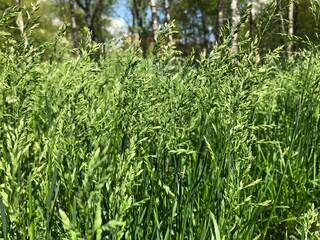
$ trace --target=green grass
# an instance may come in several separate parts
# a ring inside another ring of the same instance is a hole
[[[254,47],[250,50],[242,50],[236,55],[231,54],[226,42],[214,50],[209,57],[203,57],[195,64],[193,57],[182,59],[174,48],[161,42],[150,60],[142,59],[140,50],[133,46],[120,48],[109,46],[97,61],[93,60],[98,48],[85,43],[79,52],[67,52],[62,37],[57,37],[54,53],[48,62],[41,60],[43,48],[22,50],[23,43],[12,46],[7,52],[1,54],[0,91],[1,112],[0,119],[0,209],[1,213],[0,238],[6,239],[320,239],[319,207],[320,185],[320,128],[319,102],[320,98],[320,54],[318,48],[311,48],[284,62],[279,60],[280,51],[271,52],[257,61]]]

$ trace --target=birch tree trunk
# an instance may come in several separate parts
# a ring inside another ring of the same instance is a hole
[[[156,38],[157,31],[158,27],[158,21],[157,10],[156,1],[154,0],[150,0],[151,11],[152,15],[151,18],[152,16],[152,28],[153,38],[153,42],[155,42]]]
[[[28,45],[28,38],[27,34],[25,30],[25,27],[23,17],[21,6],[21,0],[16,0],[16,4],[18,5],[19,9],[19,11],[17,19],[17,23],[24,40],[24,48],[26,49]]]
[[[70,13],[71,27],[72,36],[73,44],[74,48],[78,48],[78,43],[77,28],[75,16],[75,9],[74,0],[69,0]]]
[[[231,30],[232,38],[231,49],[232,53],[236,53],[238,51],[237,46],[238,39],[237,26],[239,19],[238,9],[237,4],[238,6],[238,1],[236,0],[232,0],[231,3]]]
[[[168,25],[168,31],[169,35],[168,39],[170,45],[171,44],[173,43],[173,39],[171,27],[169,25],[171,22],[171,17],[169,11],[170,4],[169,0],[165,0],[165,20]]]
[[[253,22],[254,24],[253,15],[253,0],[250,1],[249,17],[249,30],[251,41],[255,40],[254,39],[254,35]]]
[[[294,4],[293,0],[291,0],[289,5],[288,12],[288,33],[289,37],[292,37],[294,33]],[[292,54],[293,47],[293,43],[290,38],[287,44],[287,48],[288,56],[289,58]]]

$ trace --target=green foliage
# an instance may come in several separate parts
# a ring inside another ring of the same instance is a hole
[[[49,61],[42,61],[43,48],[12,46],[12,50],[3,53],[0,80],[0,204],[1,218],[0,237],[6,239],[283,239],[295,238],[313,239],[319,236],[319,149],[320,52],[310,44],[310,49],[282,64],[279,60],[280,51],[274,51],[258,59],[254,43],[247,51],[248,40],[240,42],[238,54],[231,54],[227,37],[220,46],[215,47],[208,57],[202,56],[196,65],[193,55],[186,59],[181,58],[173,46],[163,46],[162,40],[166,39],[166,32],[159,33],[153,58],[143,59],[137,46],[119,47],[111,44],[98,59],[91,60],[103,46],[84,42],[80,49],[70,53],[64,49],[64,27],[60,29]]]
[[[254,27],[254,32],[256,32],[260,42],[259,50],[262,53],[268,52],[286,44],[294,38],[294,51],[299,51],[302,49],[308,48],[305,43],[306,40],[316,43],[318,41],[319,31],[319,17],[320,9],[318,0],[293,0],[294,4],[293,37],[288,36],[288,8],[291,1],[287,0],[283,0],[279,1],[269,1],[268,5],[262,2],[260,12],[255,16]]]
[[[40,55],[43,58],[48,58],[52,51],[52,49],[49,42],[53,42],[55,38],[55,34],[58,30],[60,24],[55,24],[52,22],[60,16],[57,14],[55,5],[50,1],[43,1],[36,3],[33,1],[23,1],[23,3],[20,7],[16,5],[15,1],[7,1],[7,9],[0,9],[0,60],[3,53],[17,49],[17,44],[20,48],[24,48],[26,40],[28,43],[29,47],[44,47],[45,53]],[[18,20],[20,11],[24,24],[24,30],[26,35],[22,37],[22,34],[18,26]],[[1,2],[0,6],[2,6]]]

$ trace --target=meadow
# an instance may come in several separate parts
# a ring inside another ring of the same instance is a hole
[[[0,55],[0,185],[0,239],[197,239],[320,239],[319,209],[320,205],[320,115],[319,111],[320,91],[320,49],[313,44],[290,58],[284,60],[281,48],[259,57],[254,43],[248,48],[249,40],[241,40],[238,54],[231,54],[228,37],[207,56],[182,58],[173,46],[165,44],[166,32],[161,32],[151,58],[144,59],[139,48],[128,43],[121,47],[111,43],[100,52],[101,46],[83,42],[81,49],[68,51],[63,37],[58,34],[49,60],[42,59],[46,46],[24,49],[24,43],[16,44]]]

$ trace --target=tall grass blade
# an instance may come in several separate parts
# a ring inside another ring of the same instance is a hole
[[[215,217],[213,213],[210,211],[210,217],[212,221],[214,228],[214,237],[215,235],[214,239],[217,240],[221,240],[219,228]]]

